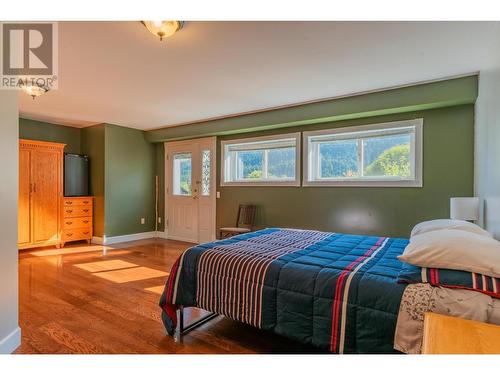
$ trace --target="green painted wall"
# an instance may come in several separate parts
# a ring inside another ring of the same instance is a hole
[[[453,196],[469,196],[473,195],[474,161],[474,105],[462,105],[453,107],[322,124],[217,137],[217,190],[221,192],[221,198],[217,200],[217,228],[235,225],[238,204],[253,203],[257,205],[256,224],[259,228],[276,226],[285,227],[307,228],[348,233],[383,235],[408,237],[412,227],[420,221],[431,219],[449,217],[449,198]],[[424,117],[423,188],[323,187],[220,187],[220,140],[302,131],[361,125],[381,122],[403,120]],[[157,164],[157,172],[163,185],[163,171],[165,166]],[[163,160],[163,144],[157,148],[157,159]],[[164,200],[160,199],[160,207],[164,207]]]
[[[63,143],[66,144],[65,152],[72,153],[81,153],[81,129],[65,126],[21,118],[19,120],[19,137],[22,139],[26,139],[44,141]]]
[[[113,125],[105,124],[105,233],[107,237],[151,231],[155,229],[154,216],[154,200],[155,186],[154,182],[156,153],[155,146],[145,140],[143,131]],[[145,224],[140,223],[140,218],[145,218]]]
[[[424,121],[423,188],[319,187],[220,187],[220,140],[238,138],[242,136],[218,137],[218,160],[217,171],[218,189],[221,193],[221,198],[217,200],[217,227],[233,226],[236,220],[237,205],[241,203],[253,203],[258,206],[256,222],[257,227],[269,227],[273,226],[307,228],[338,232],[409,237],[410,229],[417,223],[424,220],[449,217],[449,198],[453,196],[469,196],[473,195],[474,125],[474,105],[464,105],[455,107],[357,120],[294,128],[293,131],[315,130],[338,127],[350,126],[423,117]],[[249,136],[275,134],[279,131],[253,133]]]
[[[408,236],[413,225],[422,220],[449,217],[449,198],[453,196],[469,196],[473,195],[474,151],[474,104],[477,97],[477,75],[450,80],[430,83],[299,106],[235,117],[155,130],[146,132],[146,138],[155,142],[217,135],[218,150],[217,171],[217,190],[221,192],[221,198],[217,200],[217,228],[235,225],[238,203],[254,203],[258,206],[256,223],[257,227],[285,226],[351,233],[399,236]],[[423,188],[327,187],[220,187],[220,140],[273,134],[359,125],[416,118],[424,117],[424,145]],[[163,144],[157,147],[156,174],[160,175],[160,185],[164,185],[164,157]],[[164,207],[163,193],[161,194],[160,207]]]
[[[20,119],[19,138],[66,143],[65,152],[88,154],[90,158],[90,193],[95,197],[94,210],[94,235],[101,237],[105,235],[109,237],[149,231],[154,230],[154,190],[155,182],[154,177],[156,163],[163,163],[157,151],[160,147],[145,140],[143,131],[136,130],[109,124],[100,124],[81,129],[24,119]],[[145,217],[145,225],[140,224],[141,217]]]
[[[105,233],[105,124],[101,124],[81,129],[81,152],[88,155],[90,159],[90,194],[94,196],[94,236],[102,237]]]
[[[96,236],[115,236],[154,230],[154,175],[160,175],[160,214],[162,218],[161,231],[164,223],[164,158],[163,141],[217,135],[218,148],[222,139],[320,129],[424,117],[424,188],[256,187],[220,187],[220,153],[218,154],[217,173],[218,190],[223,194],[217,201],[217,227],[233,225],[238,204],[254,202],[258,205],[257,226],[288,226],[357,233],[407,236],[411,227],[418,221],[439,217],[448,217],[449,196],[468,196],[473,194],[473,179],[474,105],[477,95],[477,75],[455,79],[372,93],[223,119],[145,132],[108,124],[102,124],[82,129],[71,128],[21,119],[20,136],[67,143],[67,151],[86,153],[91,157],[91,193],[96,196],[94,220]],[[140,224],[140,217],[146,218],[146,224]]]

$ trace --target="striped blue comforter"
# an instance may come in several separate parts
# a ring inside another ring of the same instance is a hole
[[[251,325],[337,353],[394,353],[393,342],[399,306],[405,286],[397,283],[397,278],[403,264],[396,257],[401,254],[408,243],[406,239],[353,235],[304,230],[271,228],[193,247],[185,251],[173,266],[160,302],[164,325],[169,333],[173,334],[177,323],[175,312],[179,305],[199,307]]]

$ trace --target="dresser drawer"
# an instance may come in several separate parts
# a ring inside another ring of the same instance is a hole
[[[92,206],[92,198],[65,198],[64,197],[63,202],[64,207],[79,206]]]
[[[65,206],[63,209],[63,215],[64,219],[68,218],[81,217],[92,217],[92,206],[77,206],[71,207]]]
[[[77,217],[73,218],[69,217],[66,217],[63,221],[63,228],[65,229],[86,228],[91,228],[92,226],[92,221],[90,217]]]
[[[74,241],[78,240],[91,239],[92,233],[92,232],[91,228],[81,228],[77,229],[67,229],[63,230],[62,237],[62,241],[65,242]]]

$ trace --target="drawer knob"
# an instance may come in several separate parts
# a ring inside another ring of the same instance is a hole
[[[70,221],[67,221],[66,224],[68,225],[70,225],[74,222]]]
[[[84,209],[83,212],[88,212],[90,210],[88,209]]]
[[[69,237],[70,237],[74,234],[70,233],[65,234]]]
[[[88,204],[90,202],[86,201],[83,201],[83,204]]]
[[[67,213],[71,213],[74,211],[72,210],[66,210]]]
[[[90,222],[88,220],[84,220],[83,223],[86,224]]]
[[[70,201],[67,201],[66,204],[68,205],[70,205],[74,202]]]
[[[87,231],[82,233],[86,235],[90,233]]]

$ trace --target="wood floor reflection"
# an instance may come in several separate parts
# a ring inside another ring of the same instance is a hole
[[[20,324],[22,331],[22,345],[15,353],[222,353],[314,353],[315,349],[225,318],[219,317],[189,333],[178,343],[171,337],[166,335],[160,319],[159,297],[171,267],[182,251],[192,245],[182,242],[159,239],[150,239],[109,246],[88,245],[77,243],[60,250],[52,248],[21,251],[19,256]],[[195,309],[190,312],[194,318],[201,313]]]

